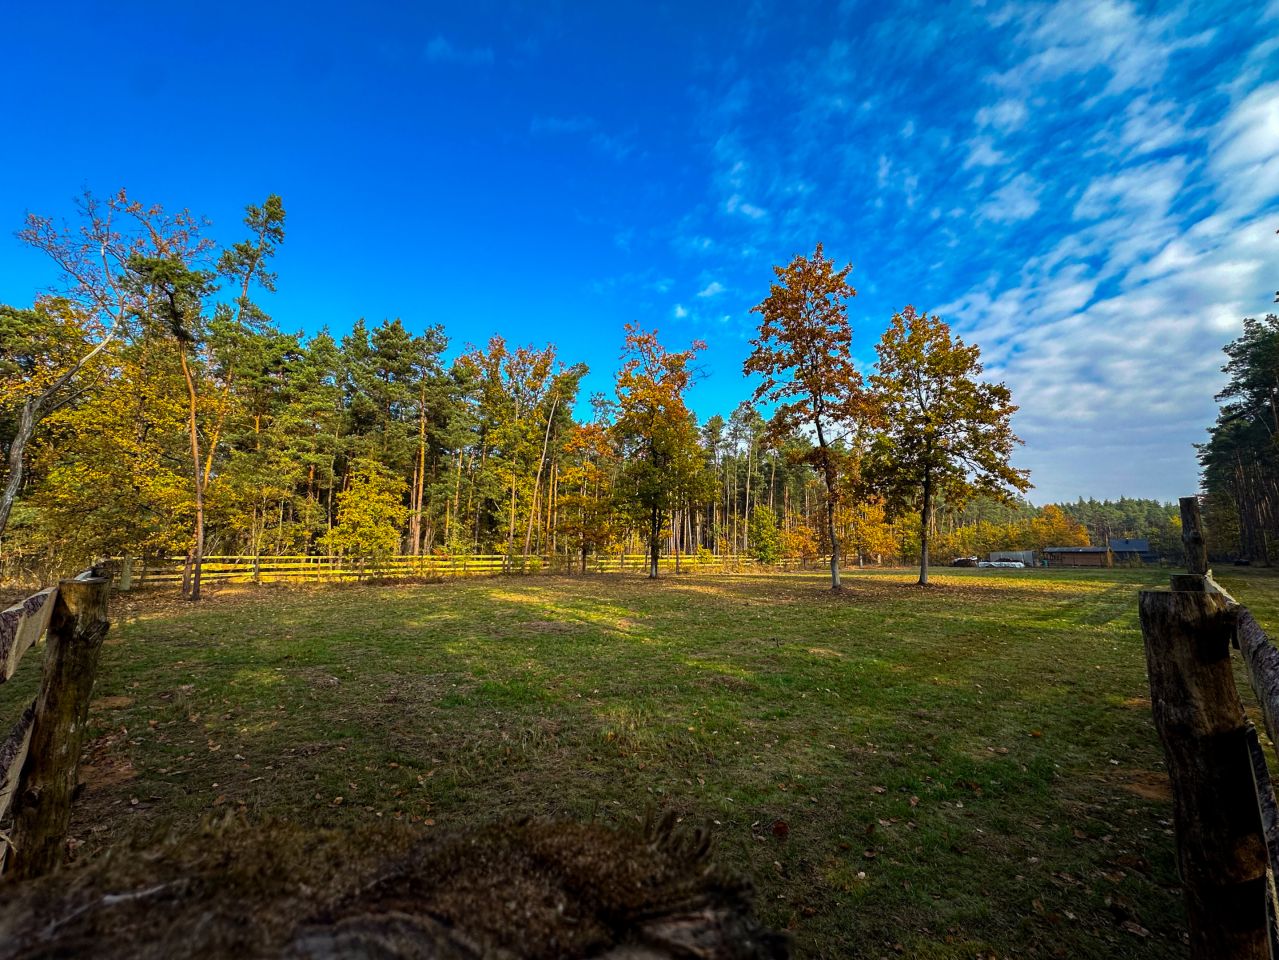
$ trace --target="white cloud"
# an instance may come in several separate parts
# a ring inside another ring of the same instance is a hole
[[[1029,443],[1019,459],[1034,469],[1042,496],[1185,494],[1195,483],[1193,448],[1214,415],[1223,346],[1246,316],[1267,310],[1279,277],[1279,237],[1274,236],[1279,199],[1279,89],[1274,72],[1279,40],[1255,29],[1255,14],[1211,15],[1192,5],[1139,4],[1134,0],[1028,0],[981,11],[992,32],[990,58],[953,30],[946,88],[928,87],[938,102],[921,107],[918,87],[907,77],[884,82],[879,62],[911,39],[909,18],[886,16],[876,37],[889,45],[833,40],[789,66],[762,105],[767,73],[753,74],[753,95],[735,102],[731,116],[712,110],[707,122],[712,188],[684,235],[725,230],[700,277],[746,289],[729,260],[746,248],[779,263],[820,237],[858,263],[862,305],[874,303],[873,280],[893,299],[961,291],[941,312],[983,350],[990,374],[1008,381],[1021,408],[1016,424]],[[974,61],[998,63],[985,88],[963,83]],[[1198,52],[1214,36],[1200,25],[1221,31],[1220,49]],[[924,229],[909,231],[912,206]],[[746,217],[745,205],[768,217]],[[787,189],[801,179],[811,189]],[[775,121],[789,109],[791,124]]]
[[[968,142],[968,157],[963,164],[964,168],[994,166],[1005,163],[1007,158],[994,147],[989,137],[979,137]]]
[[[1191,444],[1200,441],[1213,418],[1224,342],[1238,333],[1242,316],[1264,312],[1272,277],[1279,275],[1279,245],[1268,222],[1235,223],[1228,229],[1208,218],[1158,247],[1150,260],[1138,258],[1115,272],[1108,296],[1096,296],[1109,264],[1096,267],[1068,255],[1030,263],[1018,286],[973,291],[940,308],[972,342],[981,343],[989,372],[1008,382],[1021,409],[1015,425],[1027,442],[1021,464],[1030,467],[1045,500],[1087,491],[1101,496],[1122,494],[1172,496],[1194,492]],[[1134,215],[1120,208],[1107,228],[1119,231]],[[1073,245],[1081,251],[1089,246],[1087,238]]]
[[[734,194],[725,201],[725,211],[731,214],[738,213],[752,220],[759,220],[767,217],[767,212],[762,208],[746,201],[738,194]]]
[[[998,223],[1014,223],[1031,218],[1039,209],[1038,196],[1041,188],[1030,175],[1022,173],[999,188],[978,208],[978,216],[985,220]]]
[[[695,295],[700,298],[710,298],[724,292],[725,288],[719,281],[712,281]]]
[[[676,304],[673,310],[673,316],[677,319],[682,319],[687,317],[689,312],[685,307],[680,304]]]
[[[1187,161],[1181,157],[1175,157],[1167,161],[1158,161],[1128,168],[1115,173],[1099,176],[1090,183],[1074,209],[1074,219],[1096,219],[1124,212],[1141,212],[1147,215],[1161,215],[1166,212],[1185,182],[1189,170]]]
[[[1136,89],[1149,89],[1158,85],[1166,71],[1171,54],[1180,47],[1205,40],[1201,36],[1177,40],[1174,36],[1180,17],[1174,13],[1161,18],[1144,19],[1134,4],[1112,0],[1071,0],[1046,6],[1038,3],[1018,9],[1016,17],[1020,27],[1018,41],[1031,51],[1014,67],[991,78],[997,86],[1022,93],[1036,83],[1103,70],[1109,77],[1099,96],[1119,94]]]
[[[1028,116],[1028,109],[1022,100],[1007,98],[979,109],[974,119],[980,128],[991,127],[1003,133],[1014,132],[1023,126]]]
[[[715,249],[715,242],[708,236],[697,234],[690,235],[679,232],[673,239],[672,243],[676,250],[685,255],[704,255]]]
[[[1228,113],[1215,140],[1214,163],[1227,170],[1263,163],[1279,153],[1279,81],[1256,89]]]
[[[1260,210],[1266,202],[1279,196],[1279,82],[1274,82],[1253,91],[1231,109],[1213,137],[1212,166],[1220,181],[1219,196],[1230,206],[1238,209],[1241,215],[1250,210]]]

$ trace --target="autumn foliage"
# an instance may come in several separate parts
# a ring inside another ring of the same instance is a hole
[[[1006,386],[983,380],[978,348],[955,336],[943,320],[907,308],[893,318],[878,345],[878,364],[863,377],[848,316],[851,266],[828,259],[822,247],[775,268],[743,370],[753,383],[751,400],[700,421],[687,402],[704,342],[677,349],[637,323],[625,326],[611,395],[579,396],[586,365],[562,361],[554,344],[512,344],[502,336],[452,349],[444,326],[358,320],[344,336],[286,334],[261,305],[277,283],[268,265],[284,237],[284,206],[277,196],[246,209],[241,240],[219,248],[204,221],[184,211],[174,215],[120,193],[102,201],[85,196],[75,226],[33,215],[20,235],[60,267],[63,285],[26,308],[0,307],[0,437],[7,452],[0,531],[6,572],[68,570],[96,557],[128,555],[188,562],[190,595],[197,598],[203,554],[341,556],[371,567],[394,554],[498,554],[510,570],[551,563],[587,571],[591,557],[642,551],[651,577],[663,558],[748,557],[759,563],[828,561],[836,588],[841,565],[920,560],[925,579],[928,556],[1077,544],[1094,537],[1067,508],[1036,510],[1015,497],[1029,483],[1014,465],[1013,400]]]

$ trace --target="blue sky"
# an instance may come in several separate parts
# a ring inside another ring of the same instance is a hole
[[[1035,503],[1086,495],[1177,497],[1197,485],[1192,445],[1212,420],[1223,344],[1237,334],[1242,317],[1271,310],[1279,265],[1279,2],[1161,5],[1114,2],[932,4],[494,4],[10,4],[0,21],[0,85],[7,142],[0,161],[0,301],[23,305],[54,280],[50,267],[12,238],[26,211],[69,216],[76,193],[127,187],[137,198],[210,216],[218,239],[236,240],[243,205],[277,191],[288,209],[288,237],[278,259],[279,291],[264,304],[284,329],[346,331],[356,318],[402,317],[411,329],[443,322],[457,350],[497,332],[518,343],[555,341],[564,359],[591,365],[586,391],[609,390],[627,320],[658,329],[672,348],[699,337],[710,345],[690,401],[701,416],[730,411],[752,389],[739,372],[773,265],[824,242],[829,256],[854,263],[852,317],[859,359],[868,366],[887,318],[907,302],[942,315],[983,349],[989,374],[1012,387]]]

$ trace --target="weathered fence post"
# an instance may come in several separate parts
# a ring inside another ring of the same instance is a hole
[[[1162,741],[1173,791],[1179,867],[1187,905],[1192,957],[1201,960],[1268,958],[1266,850],[1253,778],[1245,716],[1235,683],[1229,654],[1235,619],[1224,597],[1216,593],[1177,590],[1141,592],[1140,609],[1155,723]]]
[[[1179,498],[1179,506],[1182,525],[1182,539],[1187,561],[1187,572],[1192,575],[1209,575],[1206,542],[1203,531],[1201,514],[1198,497],[1193,496]]]
[[[36,701],[32,737],[15,802],[12,838],[14,849],[10,870],[20,880],[46,873],[61,860],[63,844],[69,822],[72,796],[99,652],[108,629],[107,608],[110,579],[93,570],[91,575],[61,581],[49,625],[41,688]]]
[[[1270,958],[1268,856],[1260,809],[1250,740],[1257,736],[1246,719],[1233,674],[1230,651],[1236,628],[1235,607],[1211,579],[1197,497],[1181,498],[1180,504],[1188,574],[1172,576],[1172,591],[1141,591],[1139,604],[1155,724],[1162,742],[1173,792],[1179,868],[1188,911],[1191,956],[1197,960]]]

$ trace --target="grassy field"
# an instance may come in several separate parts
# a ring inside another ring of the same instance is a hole
[[[1134,592],[1166,581],[1167,571],[943,571],[932,588],[918,589],[905,571],[850,574],[844,595],[831,595],[818,574],[646,580],[621,576],[503,578],[409,586],[223,589],[196,610],[177,602],[136,597],[118,604],[95,695],[83,792],[72,826],[82,856],[116,839],[169,821],[185,826],[224,808],[337,827],[399,817],[435,830],[528,814],[621,821],[661,807],[712,825],[719,859],[753,877],[763,918],[792,932],[798,956],[917,957],[1165,957],[1184,950],[1166,781],[1149,711]],[[1251,571],[1222,580],[1265,621],[1279,616],[1279,581]]]

